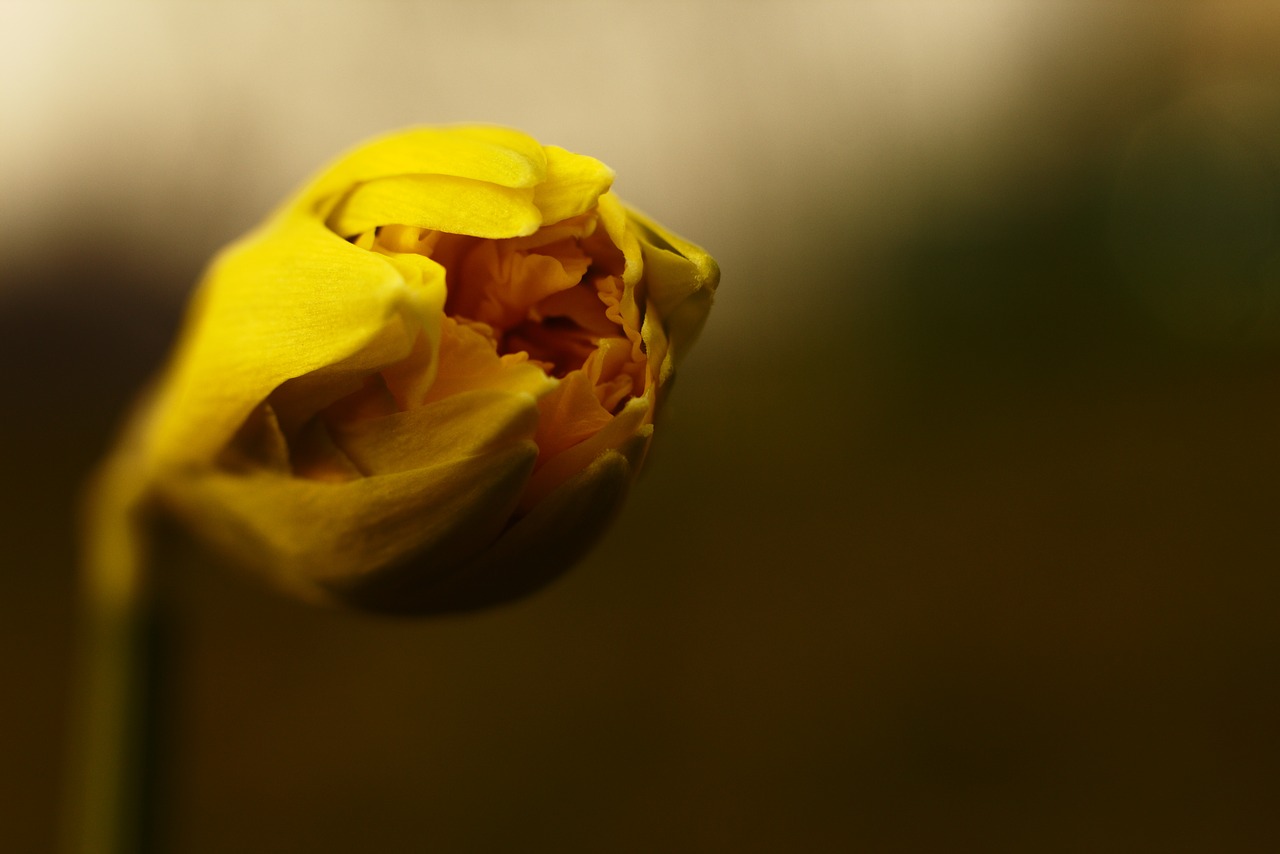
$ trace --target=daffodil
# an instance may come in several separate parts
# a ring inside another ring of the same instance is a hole
[[[149,513],[168,512],[199,540],[305,599],[415,614],[476,607],[536,590],[581,556],[617,511],[646,453],[665,391],[708,316],[719,271],[707,253],[625,206],[609,191],[614,173],[600,162],[500,127],[414,129],[374,141],[341,158],[283,204],[261,227],[220,253],[197,288],[176,353],[141,403],[97,484],[91,533],[99,562],[125,568],[137,562]]]

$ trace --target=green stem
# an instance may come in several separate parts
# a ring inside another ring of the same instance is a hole
[[[144,566],[142,493],[138,474],[128,454],[120,453],[107,462],[90,494],[83,547],[82,605],[78,680],[73,694],[71,751],[62,844],[63,854],[136,854],[148,848],[149,838],[144,817],[149,801],[152,692],[147,682],[155,648],[155,605]]]

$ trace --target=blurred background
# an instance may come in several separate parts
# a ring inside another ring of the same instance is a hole
[[[614,166],[619,195],[711,250],[724,268],[718,305],[673,397],[649,468],[618,525],[578,570],[527,602],[473,616],[414,623],[304,608],[207,559],[181,557],[160,568],[178,630],[166,692],[162,850],[190,854],[322,852],[1276,851],[1280,778],[1280,39],[1277,3],[853,2],[541,3],[443,2],[0,2],[0,259],[0,848],[36,853],[53,849],[70,701],[75,607],[73,508],[78,488],[134,393],[165,356],[188,292],[213,251],[249,228],[320,165],[362,138],[405,125],[476,120],[511,125]]]

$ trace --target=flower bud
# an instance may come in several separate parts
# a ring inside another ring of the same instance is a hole
[[[609,190],[614,173],[598,161],[496,127],[415,129],[366,144],[330,166],[257,229],[217,257],[195,295],[174,357],[134,417],[127,456],[144,493],[203,541],[305,599],[409,614],[471,608],[524,595],[552,579],[583,554],[618,509],[643,459],[670,379],[706,321],[719,273],[708,254],[620,204]]]

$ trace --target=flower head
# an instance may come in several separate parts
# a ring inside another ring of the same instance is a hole
[[[325,170],[258,229],[218,257],[196,294],[176,355],[137,414],[128,449],[135,489],[171,511],[197,536],[300,596],[384,610],[423,612],[473,607],[528,593],[559,573],[586,550],[619,506],[643,458],[670,378],[705,321],[719,274],[710,256],[620,204],[609,190],[614,173],[599,162],[497,127],[418,129],[371,142]]]

